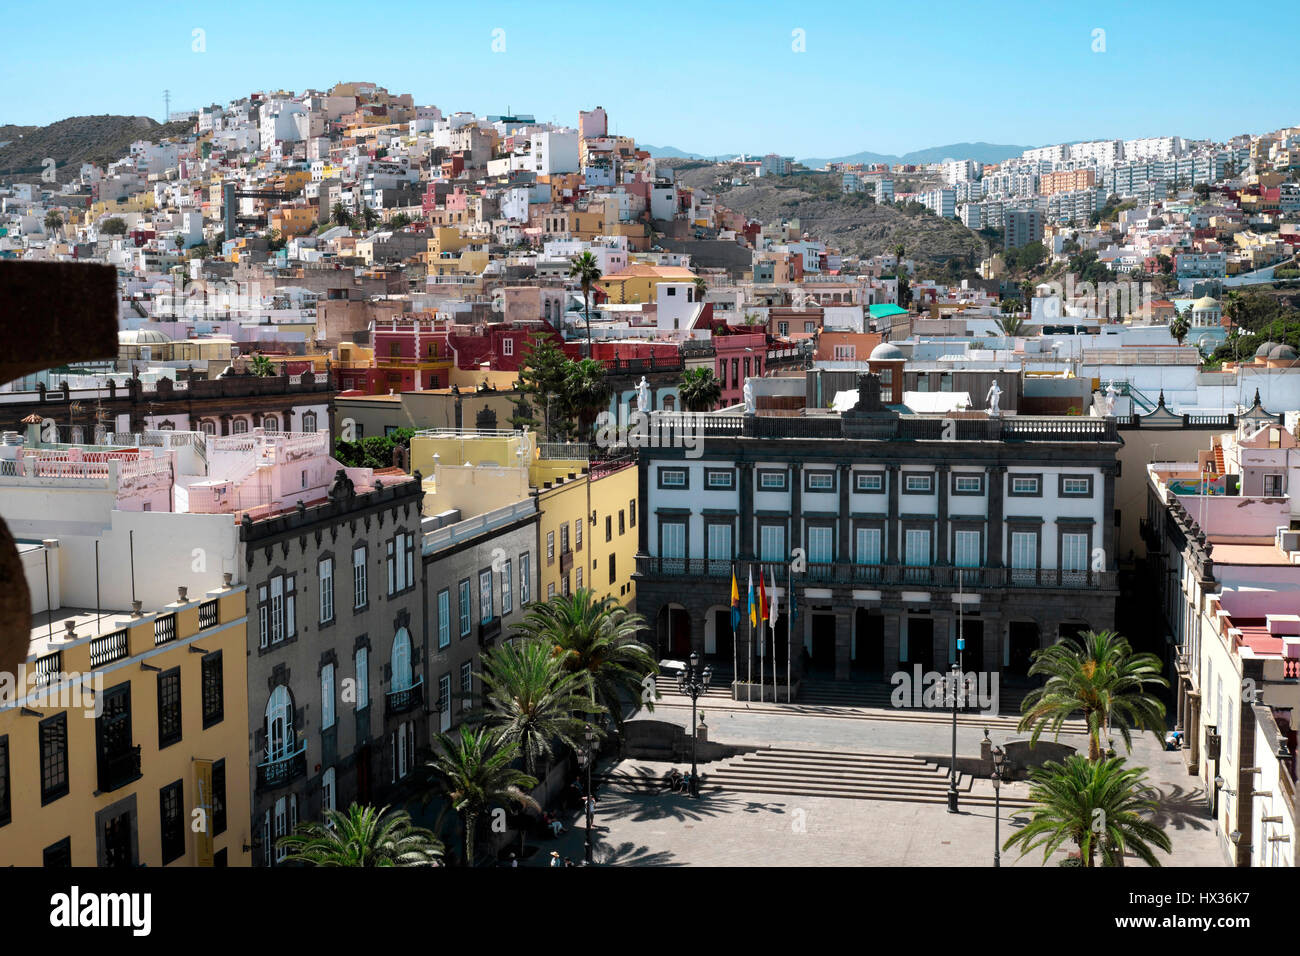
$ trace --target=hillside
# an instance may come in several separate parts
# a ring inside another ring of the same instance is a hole
[[[6,146],[0,147],[0,177],[17,180],[39,180],[46,157],[56,160],[58,181],[64,182],[76,175],[82,162],[94,162],[103,165],[127,155],[131,142],[143,138],[153,139],[182,136],[194,130],[193,122],[161,124],[148,117],[134,116],[103,115],[71,117],[43,127],[0,127],[0,142],[14,137]]]
[[[899,243],[905,246],[908,256],[922,263],[939,264],[961,257],[969,267],[987,254],[985,241],[958,221],[942,219],[926,211],[913,211],[891,205],[878,206],[863,194],[842,195],[838,176],[817,173],[797,176],[748,179],[740,187],[718,182],[732,167],[690,161],[673,164],[680,182],[712,191],[723,206],[764,223],[798,217],[803,230],[848,254],[870,255],[892,252]]]

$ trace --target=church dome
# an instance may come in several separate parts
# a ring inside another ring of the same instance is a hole
[[[876,361],[891,361],[904,360],[905,356],[899,348],[891,343],[887,342],[882,342],[874,348],[870,355],[869,360]]]
[[[1215,311],[1220,309],[1220,303],[1214,298],[1209,296],[1205,296],[1194,301],[1192,307],[1194,311]]]
[[[137,330],[123,330],[118,332],[119,345],[147,345],[168,344],[171,340],[158,330],[145,329]]]
[[[1259,346],[1255,354],[1256,358],[1266,359],[1273,350],[1279,346],[1277,342],[1267,341]]]
[[[1269,352],[1268,357],[1269,361],[1294,361],[1297,357],[1297,351],[1289,345],[1285,344],[1279,344]]]

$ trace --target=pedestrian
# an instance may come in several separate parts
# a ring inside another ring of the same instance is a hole
[[[571,858],[566,856],[563,864],[566,867],[573,867],[576,865]]]
[[[551,858],[550,867],[559,867],[563,865],[560,855],[557,851],[551,851]]]
[[[512,852],[509,855],[509,866],[512,868],[518,868],[518,863],[516,854]]]

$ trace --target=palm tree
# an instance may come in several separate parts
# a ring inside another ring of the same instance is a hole
[[[562,661],[546,643],[534,640],[517,640],[501,645],[484,655],[482,679],[486,689],[483,712],[478,717],[499,734],[501,742],[519,746],[528,775],[536,776],[539,759],[553,756],[553,743],[558,742],[576,750],[574,735],[582,731],[585,722],[574,715],[600,711],[584,694],[585,683],[580,675],[565,670]]]
[[[441,793],[449,798],[451,808],[461,815],[465,832],[465,866],[474,866],[474,847],[479,819],[495,805],[506,804],[540,809],[529,792],[539,781],[510,765],[519,755],[518,744],[501,744],[499,733],[487,727],[472,728],[462,723],[457,740],[446,734],[438,734],[438,748],[433,761],[425,765],[425,772],[434,779],[430,795]]]
[[[1035,743],[1048,726],[1057,737],[1065,719],[1082,710],[1089,736],[1089,760],[1101,760],[1101,730],[1118,727],[1127,748],[1131,749],[1130,726],[1158,731],[1163,728],[1165,705],[1147,691],[1149,687],[1168,686],[1167,680],[1160,675],[1161,663],[1153,653],[1134,654],[1128,640],[1114,631],[1084,631],[1078,639],[1064,638],[1055,645],[1035,652],[1029,675],[1048,675],[1045,685],[1028,693],[1023,703],[1019,731],[1033,727],[1031,743]]]
[[[618,729],[623,727],[626,698],[630,696],[635,709],[643,702],[652,713],[653,703],[644,692],[645,679],[659,672],[650,648],[636,640],[638,632],[646,626],[643,618],[607,597],[597,600],[592,592],[584,588],[567,597],[558,595],[546,603],[533,603],[515,632],[522,637],[544,641],[562,660],[566,670],[583,676],[584,690],[591,701],[607,711]]]
[[[1034,296],[1036,289],[1035,284],[1026,278],[1021,284],[1020,288],[1024,305],[1027,312],[1031,310],[1030,301]]]
[[[1026,319],[1022,316],[1008,314],[1000,317],[995,323],[1004,336],[1013,337],[1020,335],[1026,323]]]
[[[342,202],[336,202],[333,206],[331,212],[332,218],[336,225],[349,225],[351,220],[346,208]]]
[[[51,210],[44,216],[44,224],[45,230],[49,233],[55,232],[61,228],[64,222],[60,213],[55,210]]]
[[[582,288],[584,300],[584,310],[586,319],[588,347],[587,355],[590,357],[592,353],[592,343],[590,319],[590,294],[592,285],[602,277],[602,272],[594,255],[590,251],[586,251],[573,258],[569,272],[569,277],[578,279]]]
[[[721,385],[711,368],[702,366],[685,371],[679,385],[679,394],[682,402],[689,410],[699,412],[711,410],[721,397]]]
[[[313,866],[346,867],[436,866],[443,855],[443,845],[429,830],[412,826],[410,815],[403,811],[388,813],[388,807],[378,809],[353,803],[346,813],[331,809],[325,811],[325,821],[301,823],[293,833],[280,838],[276,846],[291,851],[286,860]]]
[[[569,364],[563,386],[563,404],[578,416],[579,428],[584,437],[589,434],[599,411],[608,405],[612,390],[603,365],[595,359],[587,358]]]
[[[705,296],[708,290],[708,285],[706,280],[700,276],[696,276],[693,280],[693,284],[696,302],[703,302]]]
[[[1178,314],[1170,321],[1169,330],[1171,335],[1176,339],[1177,343],[1181,346],[1184,340],[1189,333],[1191,324],[1189,318],[1190,312],[1190,308]]]
[[[905,253],[905,247],[901,242],[895,246],[895,252],[898,268],[901,270],[903,266],[903,261]]]
[[[1023,855],[1041,846],[1044,850],[1044,861],[1067,840],[1077,845],[1085,867],[1095,867],[1094,859],[1100,850],[1103,866],[1121,866],[1126,849],[1131,849],[1151,867],[1161,866],[1153,847],[1170,853],[1171,843],[1166,833],[1145,816],[1158,808],[1154,792],[1143,779],[1146,768],[1125,767],[1126,759],[1117,757],[1095,762],[1074,754],[1062,763],[1049,762],[1030,771],[1030,799],[1037,805],[1030,809],[1031,821],[1003,844],[1006,850],[1020,844]]]
[[[257,377],[269,377],[275,374],[275,369],[273,364],[265,355],[258,353],[251,357],[248,368],[250,372]]]

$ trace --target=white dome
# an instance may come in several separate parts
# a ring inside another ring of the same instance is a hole
[[[904,360],[906,355],[896,346],[888,342],[883,342],[874,348],[868,360],[884,361],[897,360]]]

